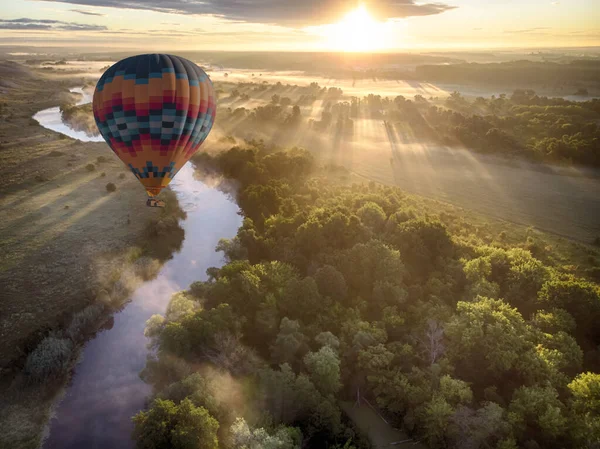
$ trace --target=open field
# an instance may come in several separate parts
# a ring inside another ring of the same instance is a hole
[[[54,83],[38,80],[32,73],[30,81],[26,80],[17,88],[10,88],[3,98],[2,114],[6,119],[1,121],[0,175],[2,182],[0,201],[0,223],[2,260],[0,264],[0,281],[9,300],[2,303],[0,335],[0,364],[5,365],[38,340],[38,336],[59,323],[62,315],[67,315],[89,303],[102,281],[98,275],[107,271],[111,261],[100,256],[116,252],[134,244],[154,211],[145,207],[143,192],[104,143],[89,144],[73,140],[44,129],[30,118],[32,113],[69,94]],[[109,181],[117,184],[117,193],[109,194],[105,187]],[[93,163],[92,172],[85,167]],[[100,156],[107,162],[97,162]]]
[[[540,165],[506,161],[465,151],[421,145],[393,143],[382,140],[369,143],[350,144],[336,153],[334,149],[324,157],[343,165],[353,172],[370,180],[400,187],[408,192],[441,200],[497,218],[522,224],[589,244],[600,234],[600,179],[594,171],[567,170]],[[369,125],[384,128],[380,121]]]

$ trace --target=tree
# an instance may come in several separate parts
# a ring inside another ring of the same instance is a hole
[[[346,299],[347,293],[347,286],[343,275],[334,267],[330,265],[326,265],[316,270],[314,277],[321,295],[334,299],[335,301],[342,302]]]
[[[178,405],[169,400],[156,399],[149,410],[140,412],[133,418],[135,427],[133,434],[136,441],[136,447],[143,449],[218,449],[217,431],[220,424],[202,407],[195,407],[189,399],[185,399]]]
[[[564,309],[574,318],[577,323],[577,334],[582,337],[587,337],[592,339],[596,344],[600,343],[600,332],[596,323],[600,320],[600,295],[597,287],[590,283],[582,280],[561,280],[555,279],[544,284],[538,295],[538,302],[545,307],[552,307]]]
[[[458,302],[456,314],[445,329],[448,340],[449,357],[460,374],[460,377],[481,385],[496,381],[515,370],[521,375],[526,376],[529,369],[534,369],[531,363],[531,357],[535,357],[535,349],[530,331],[519,312],[501,300],[478,297],[475,302]]]
[[[230,428],[231,436],[233,447],[240,449],[301,449],[302,435],[299,429],[291,427],[280,426],[273,434],[269,434],[264,428],[259,428],[251,429],[243,418],[237,418]]]
[[[474,410],[465,406],[459,406],[454,413],[451,419],[452,423],[452,428],[450,434],[457,448],[466,449],[488,448],[495,447],[499,449],[505,446],[495,445],[509,435],[511,429],[509,424],[506,419],[506,412],[501,406],[493,402],[487,402],[481,408]],[[512,449],[516,449],[516,443],[515,443]]]
[[[445,346],[443,342],[444,334],[443,326],[435,320],[429,319],[427,322],[427,328],[423,337],[418,339],[422,345],[427,357],[428,362],[432,365],[445,353]]]
[[[509,420],[521,441],[535,440],[542,447],[546,447],[560,437],[564,435],[568,428],[568,424],[563,405],[558,398],[558,394],[553,387],[532,387],[522,386],[517,389],[509,406]]]
[[[570,403],[573,411],[576,415],[575,420],[578,425],[574,430],[577,439],[583,442],[588,447],[594,447],[600,444],[600,374],[589,372],[581,373],[567,386],[572,396]]]
[[[357,215],[365,225],[375,232],[380,231],[385,223],[387,218],[385,213],[383,209],[377,204],[373,202],[367,202],[357,211]]]
[[[272,359],[277,362],[282,363],[286,362],[290,363],[295,361],[298,353],[304,351],[306,347],[307,338],[300,330],[300,323],[297,321],[288,319],[286,316],[281,321],[279,334],[278,334],[274,344],[271,349]]]
[[[319,391],[325,396],[336,393],[341,388],[340,375],[340,361],[334,350],[328,346],[324,346],[317,352],[309,352],[304,358],[304,363],[310,375],[311,379]]]
[[[452,416],[455,412],[451,405],[450,406],[442,396],[436,395],[432,400],[425,404],[423,408],[423,421],[425,436],[430,447],[442,447],[446,446],[447,432]]]
[[[320,346],[320,348],[328,346],[335,351],[338,351],[340,343],[338,338],[335,335],[328,331],[319,333],[315,338],[315,340]]]
[[[576,328],[576,323],[573,317],[566,310],[558,308],[554,308],[550,310],[539,310],[532,318],[532,322],[537,328],[546,333],[553,334],[562,331],[572,335]]]

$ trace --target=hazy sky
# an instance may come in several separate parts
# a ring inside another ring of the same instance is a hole
[[[43,0],[0,0],[0,44],[34,44],[48,46],[89,46],[152,50],[178,49],[193,50],[376,50],[456,48],[589,46],[600,46],[600,0],[452,0],[430,3],[412,0],[373,0],[360,2],[343,0]]]

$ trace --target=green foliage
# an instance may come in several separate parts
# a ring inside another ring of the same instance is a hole
[[[78,343],[82,342],[89,333],[96,331],[97,328],[101,319],[104,315],[106,308],[104,304],[96,303],[98,304],[93,304],[76,313],[73,317],[65,332],[66,335],[74,342]]]
[[[263,428],[259,428],[251,429],[243,418],[237,418],[235,422],[231,425],[232,442],[235,448],[244,449],[301,449],[302,434],[298,428],[281,426],[275,430],[271,435]]]
[[[282,363],[288,362],[289,363],[294,362],[299,354],[306,351],[307,345],[307,337],[300,331],[300,323],[297,321],[288,319],[286,316],[281,320],[279,333],[271,350],[272,358],[275,362]]]
[[[558,394],[553,387],[528,387],[524,386],[517,389],[509,406],[509,419],[519,439],[524,441],[539,439],[538,444],[551,444],[564,435],[568,428],[568,422],[563,405],[558,398]]]
[[[597,286],[581,280],[566,280],[566,281],[554,279],[544,284],[538,295],[538,302],[545,307],[551,307],[562,308],[572,316],[577,323],[577,335],[591,337],[596,344],[600,344],[600,333],[597,324],[600,319],[600,294]]]
[[[375,232],[379,231],[383,226],[387,218],[385,213],[383,209],[378,204],[371,202],[366,202],[361,208],[357,210],[357,215],[365,225],[371,229]]]
[[[136,440],[136,447],[142,449],[218,449],[217,431],[220,424],[202,407],[196,407],[189,399],[185,399],[177,405],[169,400],[156,399],[149,410],[140,412],[133,418],[135,426],[133,435]]]
[[[41,341],[38,345],[27,357],[24,368],[24,372],[28,381],[35,383],[41,383],[52,382],[60,379],[67,374],[72,355],[73,347],[71,340],[48,336]]]
[[[148,360],[141,377],[154,385],[159,399],[172,401],[175,408],[187,398],[194,407],[203,407],[222,424],[218,434],[222,447],[354,447],[356,432],[347,428],[337,401],[355,399],[358,392],[389,418],[393,427],[403,426],[414,439],[423,439],[432,448],[533,448],[592,447],[599,442],[600,423],[595,405],[598,379],[593,372],[598,342],[598,286],[567,274],[535,239],[525,242],[507,232],[496,240],[470,235],[474,226],[459,216],[443,212],[439,218],[422,211],[422,201],[394,188],[374,185],[343,185],[322,176],[305,150],[278,151],[257,140],[214,156],[201,156],[203,166],[237,182],[244,221],[235,238],[218,242],[217,250],[224,252],[225,266],[207,269],[208,281],[192,283],[189,291],[173,296],[165,317],[151,317],[145,330],[158,352]],[[431,106],[424,98],[410,102],[373,96],[360,108],[357,101],[332,108],[314,127],[334,127],[340,113],[355,114],[363,106],[373,118],[391,106],[408,113],[411,121]],[[484,133],[488,142],[507,143],[508,130],[496,122],[489,128],[481,117],[464,124],[458,112],[436,112],[447,120],[458,120],[456,131],[468,140]],[[528,106],[555,106],[525,92],[513,100],[475,101],[480,110],[493,108],[511,118],[516,102],[527,107],[517,113],[540,115]],[[242,387],[234,403],[223,400],[218,383],[193,371],[207,364],[231,375]],[[269,116],[280,124],[283,98],[266,108],[242,115],[248,120]],[[456,94],[450,100],[454,109],[467,110],[473,105]],[[567,112],[584,117],[589,113],[576,108]],[[315,95],[330,95],[313,85]]]
[[[328,346],[324,346],[317,352],[310,352],[304,358],[304,362],[311,379],[319,391],[326,396],[331,395],[335,395],[341,387],[340,378],[340,361],[334,350]]]

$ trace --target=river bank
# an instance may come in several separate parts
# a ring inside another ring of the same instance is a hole
[[[14,64],[0,62],[0,76],[10,76],[14,81],[4,92],[0,115],[0,172],[3,182],[0,192],[0,249],[4,255],[0,264],[0,282],[9,301],[2,301],[0,314],[0,447],[38,447],[44,426],[50,415],[50,406],[64,384],[84,342],[104,326],[111,327],[110,317],[115,310],[119,310],[137,284],[153,276],[162,264],[149,257],[165,250],[146,245],[150,236],[160,228],[165,232],[182,215],[174,196],[163,216],[145,206],[143,189],[103,143],[88,143],[43,127],[33,117],[55,117],[52,105],[71,99],[66,82],[53,80]],[[22,374],[24,369],[35,370],[30,354],[38,347],[38,355],[49,355],[44,349],[55,349],[54,343],[69,339],[59,356],[45,362],[59,362],[56,369],[36,371],[41,377],[51,376],[42,382],[33,382]],[[109,193],[106,189],[108,181],[117,185],[117,192]]]

